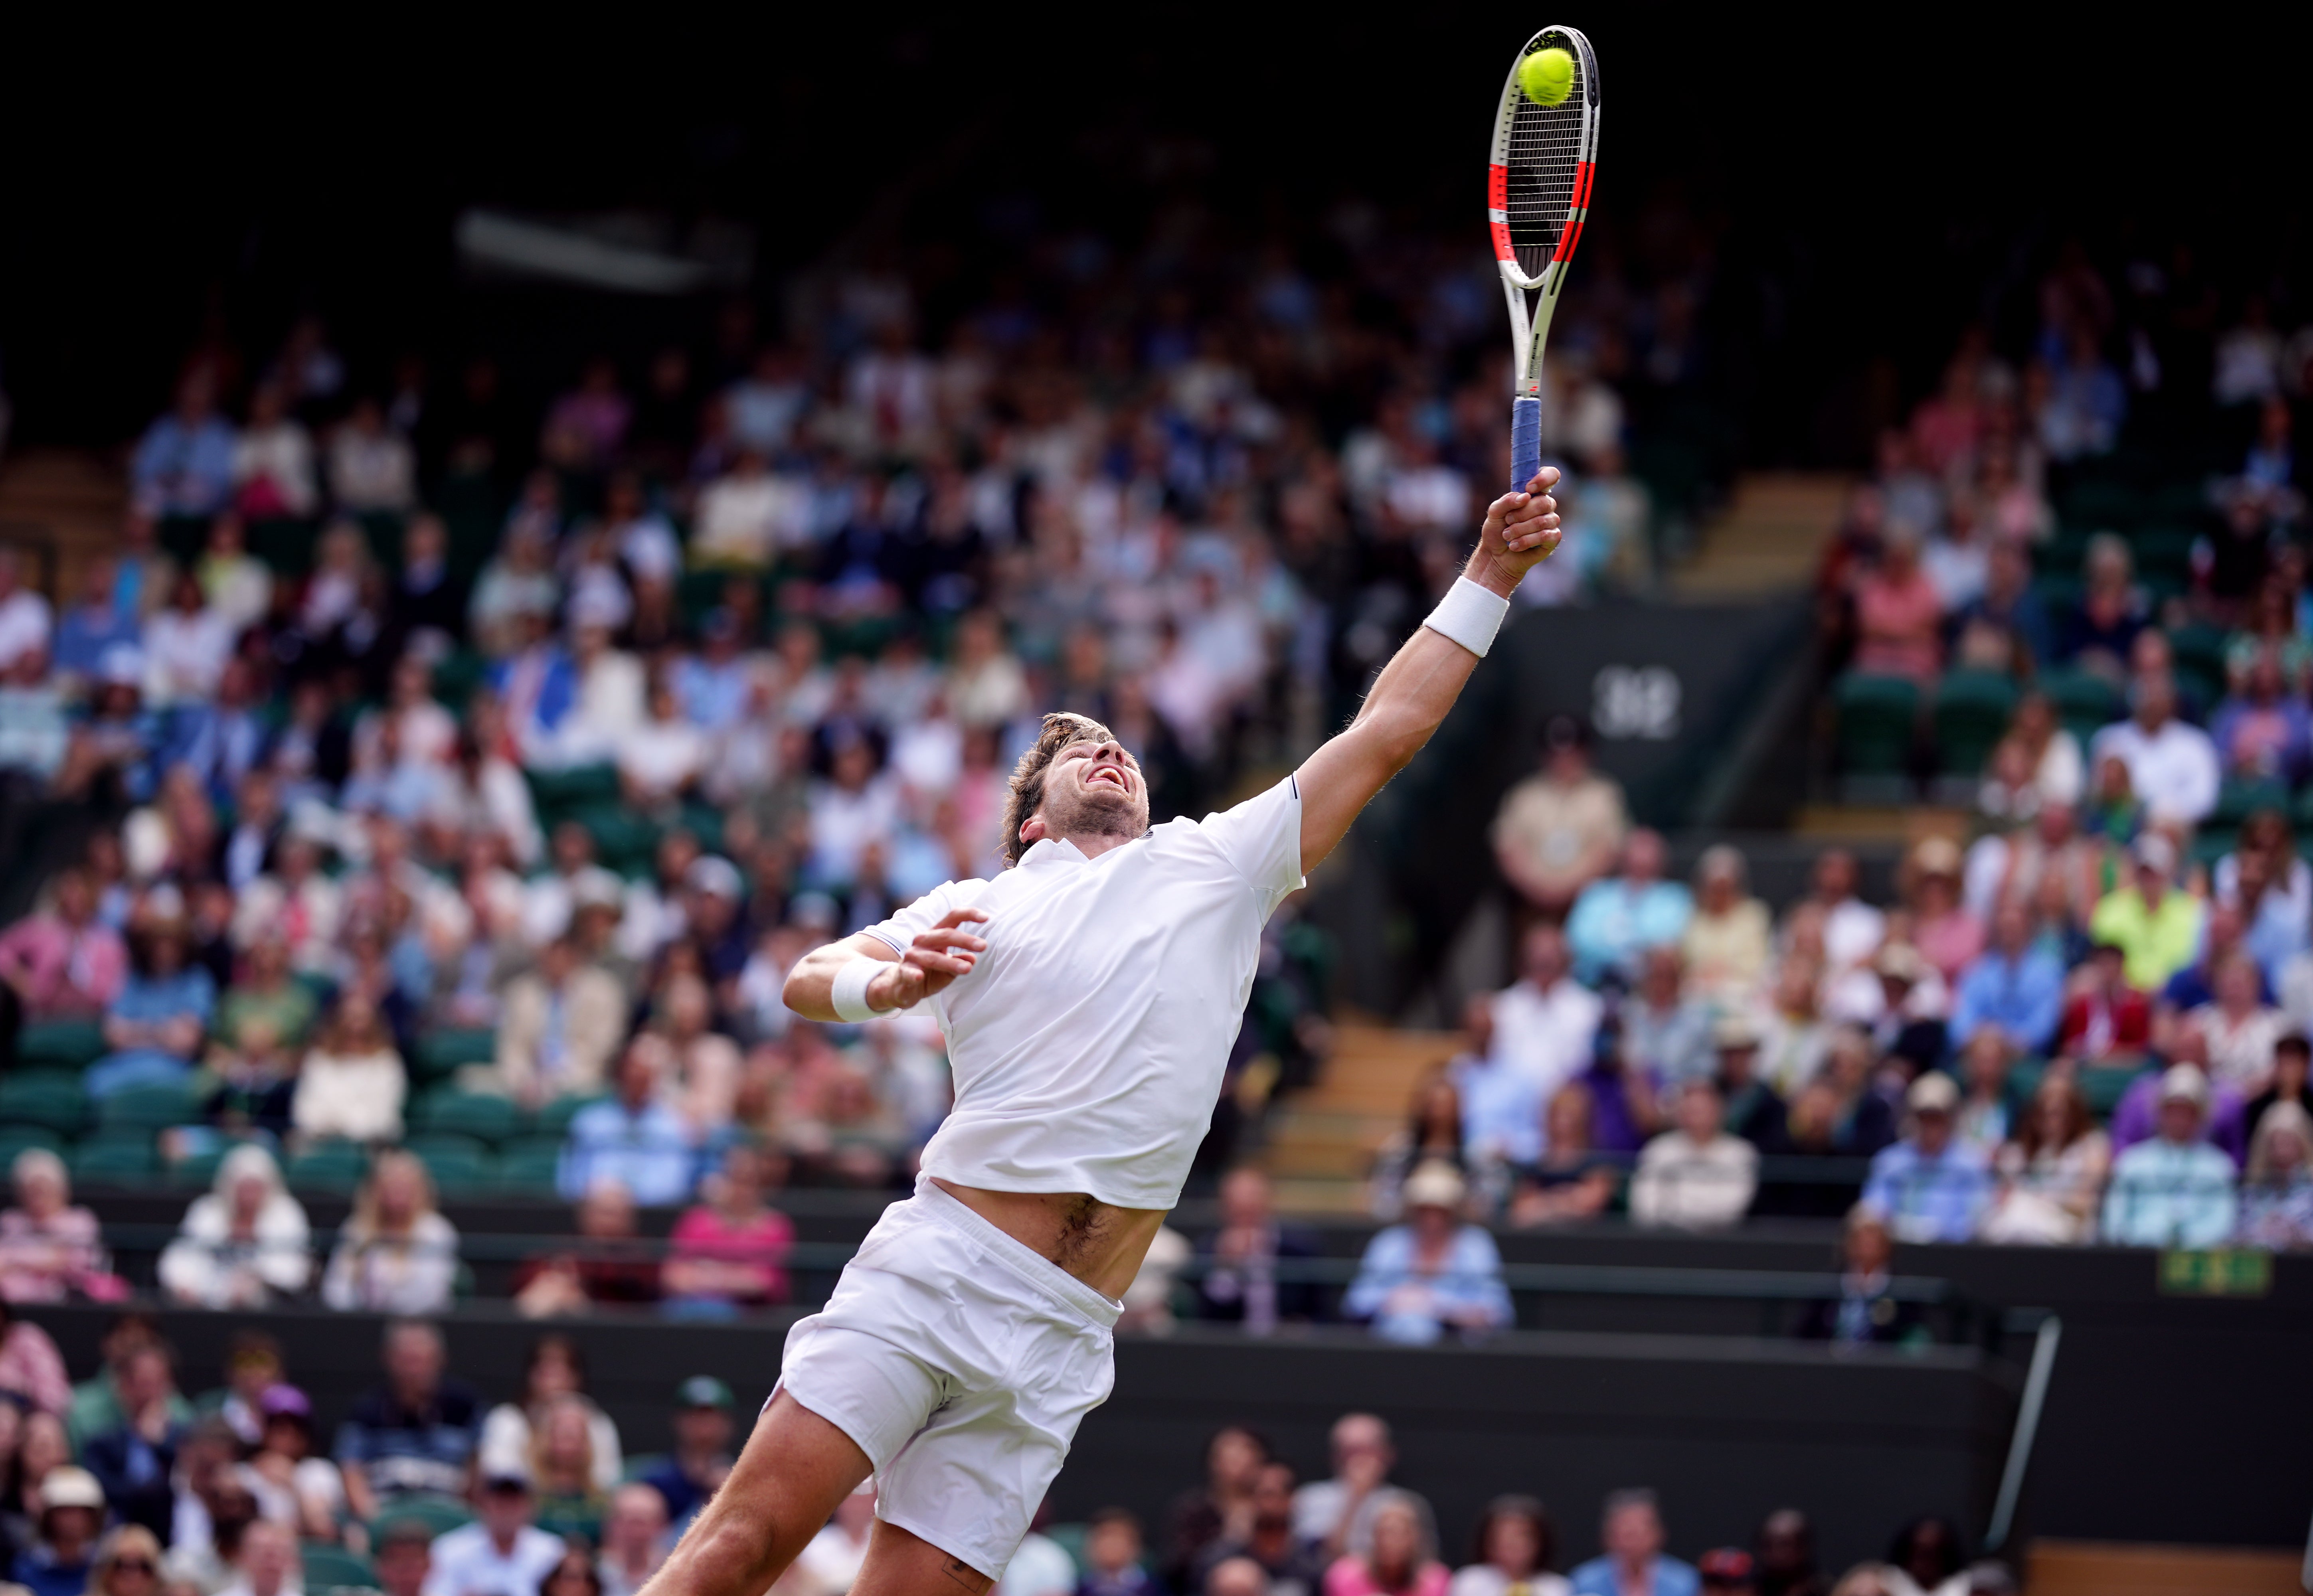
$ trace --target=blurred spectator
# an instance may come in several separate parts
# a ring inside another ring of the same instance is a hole
[[[602,1305],[629,1305],[657,1301],[661,1289],[661,1266],[638,1238],[633,1196],[615,1179],[602,1176],[591,1184],[578,1205],[576,1245],[529,1260],[517,1276],[513,1293],[515,1309],[525,1317],[538,1318],[582,1313]]]
[[[2253,1141],[2265,1116],[2281,1103],[2291,1103],[2313,1115],[2313,1083],[2309,1083],[2309,1065],[2313,1065],[2313,1046],[2301,1032],[2293,1031],[2280,1038],[2274,1045],[2270,1084],[2244,1106],[2243,1132]]]
[[[1269,1179],[1260,1170],[1244,1165],[1224,1176],[1218,1188],[1222,1226],[1198,1244],[1207,1267],[1197,1285],[1200,1315],[1204,1320],[1239,1324],[1247,1335],[1267,1336],[1281,1323],[1312,1322],[1321,1317],[1322,1292],[1314,1279],[1280,1278],[1279,1262],[1290,1267],[1320,1255],[1315,1238],[1299,1228],[1280,1223],[1274,1216]]]
[[[1508,1067],[1510,1078],[1488,1092],[1487,1139],[1491,1141],[1497,1117],[1515,1118],[1522,1108],[1532,1125],[1537,1109],[1590,1064],[1595,1036],[1605,1008],[1599,997],[1572,978],[1565,934],[1554,925],[1542,925],[1530,928],[1522,939],[1520,979],[1492,999],[1491,1058]]]
[[[343,1476],[335,1464],[313,1453],[312,1404],[304,1392],[285,1383],[269,1388],[260,1399],[263,1437],[248,1467],[265,1517],[295,1526],[303,1539],[324,1542],[339,1539],[340,1521],[347,1509]]]
[[[1670,1085],[1707,1074],[1712,1065],[1712,1009],[1708,1003],[1685,994],[1684,955],[1676,946],[1648,949],[1635,991],[1620,1006],[1620,1041],[1625,1070]]]
[[[2098,1207],[2111,1162],[2110,1139],[2095,1123],[2085,1096],[2075,1080],[2054,1073],[2041,1082],[2011,1140],[2001,1148],[1995,1161],[1998,1183],[1982,1229],[1982,1240],[2004,1243],[2066,1244],[2086,1241],[2094,1236]]]
[[[424,1596],[544,1596],[548,1577],[565,1558],[565,1540],[532,1522],[535,1508],[531,1479],[525,1471],[500,1470],[482,1479],[478,1497],[479,1519],[440,1535],[432,1547],[432,1566]]]
[[[1753,1542],[1759,1596],[1825,1596],[1826,1584],[1817,1571],[1814,1529],[1805,1513],[1797,1509],[1786,1508],[1774,1511],[1763,1520]]]
[[[302,1205],[287,1191],[274,1157],[261,1146],[246,1144],[233,1148],[219,1164],[211,1192],[195,1200],[183,1217],[178,1236],[160,1256],[157,1276],[163,1290],[179,1303],[215,1310],[258,1311],[303,1290],[312,1272],[308,1221]]]
[[[312,440],[305,428],[288,413],[285,394],[280,385],[264,381],[251,392],[247,422],[233,443],[232,471],[234,487],[233,509],[238,515],[252,520],[310,517],[319,508]]]
[[[1320,1546],[1296,1534],[1294,1513],[1295,1478],[1290,1466],[1272,1460],[1256,1469],[1251,1495],[1249,1519],[1241,1531],[1228,1530],[1207,1550],[1192,1575],[1192,1589],[1207,1586],[1222,1564],[1239,1559],[1251,1561],[1266,1578],[1271,1596],[1318,1596],[1327,1562]]]
[[[1594,1093],[1587,1084],[1576,1080],[1558,1089],[1544,1114],[1544,1132],[1540,1153],[1532,1162],[1516,1166],[1516,1187],[1508,1209],[1511,1223],[1523,1227],[1592,1218],[1604,1212],[1619,1185],[1613,1162],[1596,1154]]]
[[[2091,1064],[2128,1062],[2143,1053],[2150,1042],[2151,1008],[2147,997],[2130,985],[2125,951],[2115,943],[2099,943],[2073,980],[2074,994],[2066,1005],[2056,1043],[2059,1053]]]
[[[327,452],[327,473],[331,497],[339,510],[355,513],[408,511],[416,504],[415,456],[409,443],[390,426],[381,404],[365,395],[356,400],[347,419],[332,432]]]
[[[1655,1493],[1644,1488],[1627,1488],[1608,1493],[1602,1514],[1603,1555],[1574,1568],[1570,1580],[1575,1596],[1696,1596],[1700,1583],[1693,1566],[1663,1553],[1667,1538]]]
[[[1225,1558],[1214,1565],[1197,1588],[1206,1596],[1274,1596],[1275,1583],[1266,1570],[1257,1560],[1248,1557]]]
[[[1707,1596],[1757,1596],[1753,1555],[1740,1548],[1722,1547],[1707,1551],[1698,1558],[1696,1565],[1701,1591]]]
[[[1473,1335],[1508,1327],[1512,1318],[1508,1295],[1500,1280],[1500,1258],[1491,1237],[1482,1227],[1463,1223],[1458,1215],[1468,1193],[1463,1177],[1449,1164],[1436,1162],[1418,1168],[1404,1184],[1403,1201],[1409,1220],[1379,1232],[1368,1244],[1342,1306],[1343,1318],[1368,1324],[1383,1338],[1410,1344],[1434,1343],[1449,1329]]]
[[[2183,1020],[2197,1032],[2212,1080],[2246,1098],[2265,1090],[2272,1075],[2275,1048],[2288,1023],[2283,1014],[2261,1001],[2262,975],[2255,960],[2244,951],[2234,951],[2213,967],[2213,1001],[2190,1011]]]
[[[1710,1081],[1721,1101],[1724,1127],[1762,1153],[1775,1154],[1784,1151],[1788,1141],[1788,1105],[1759,1074],[1760,1029],[1746,1015],[1728,1013],[1717,1022],[1712,1032],[1717,1067]]]
[[[1940,634],[1945,610],[1944,601],[1922,563],[1922,537],[1918,526],[1898,521],[1888,525],[1878,569],[1865,574],[1856,585],[1853,601],[1859,636],[1852,668],[1862,673],[1931,680],[1941,668]]]
[[[601,1540],[602,1521],[608,1505],[608,1489],[601,1480],[593,1446],[592,1405],[574,1394],[550,1399],[534,1428],[528,1462],[535,1495],[535,1510],[540,1527],[572,1541],[592,1544]],[[479,1471],[486,1479],[497,1471],[482,1464]]]
[[[709,1375],[693,1375],[677,1386],[672,1423],[675,1442],[674,1451],[640,1477],[665,1500],[669,1520],[681,1530],[728,1475],[733,1460],[730,1448],[734,1434],[734,1395],[724,1382]]]
[[[101,1486],[89,1470],[67,1465],[49,1469],[38,1481],[40,1505],[37,1521],[38,1542],[17,1552],[11,1577],[33,1596],[80,1596],[92,1582],[96,1543],[106,1521],[107,1501]]]
[[[0,976],[12,990],[26,1022],[97,1018],[117,1000],[128,978],[128,951],[118,933],[97,918],[94,886],[86,872],[75,866],[58,873],[48,895],[49,906],[0,933]]]
[[[104,1039],[113,1051],[89,1067],[83,1079],[89,1096],[100,1101],[133,1086],[182,1083],[190,1075],[192,1060],[207,1029],[215,1004],[215,982],[208,969],[189,960],[189,928],[180,898],[170,888],[150,894],[129,931],[130,974],[103,1021]]]
[[[587,1105],[572,1118],[557,1182],[564,1196],[574,1199],[603,1180],[622,1186],[637,1202],[656,1207],[682,1202],[690,1193],[695,1159],[690,1127],[657,1097],[668,1050],[664,1040],[646,1035],[629,1043],[619,1062],[614,1079],[615,1097]]]
[[[22,1553],[39,1539],[41,1507],[40,1485],[54,1469],[70,1464],[74,1451],[64,1424],[55,1414],[38,1410],[25,1416],[13,1465],[0,1481],[5,1497],[0,1500],[0,1523],[4,1525],[10,1545],[4,1548],[12,1557]]]
[[[20,556],[13,548],[0,548],[0,671],[14,670],[29,660],[43,659],[50,653],[54,618],[47,598],[22,585]]]
[[[131,498],[136,513],[145,517],[173,516],[208,517],[224,507],[233,493],[234,476],[234,437],[230,425],[214,412],[215,381],[207,368],[195,368],[180,380],[173,408],[153,422],[138,443],[130,462]]]
[[[1077,1588],[1078,1596],[1153,1596],[1157,1583],[1142,1565],[1143,1539],[1139,1520],[1121,1508],[1105,1508],[1092,1514],[1084,1543],[1084,1571]]]
[[[1347,1553],[1325,1572],[1323,1596],[1445,1596],[1451,1580],[1447,1569],[1435,1558],[1434,1535],[1425,1504],[1403,1492],[1378,1491],[1370,1517],[1370,1546],[1366,1551]]]
[[[1841,1346],[1899,1343],[1926,1336],[1917,1304],[1896,1300],[1890,1293],[1893,1243],[1886,1221],[1871,1207],[1860,1204],[1849,1215],[1843,1232],[1839,1299],[1813,1302],[1800,1320],[1799,1334],[1803,1338],[1829,1341]]]
[[[559,1333],[547,1333],[532,1341],[526,1364],[525,1388],[521,1403],[502,1403],[488,1410],[483,1420],[477,1450],[477,1467],[485,1474],[519,1472],[530,1467],[543,1418],[550,1407],[567,1399],[578,1402],[586,1418],[594,1486],[606,1493],[621,1479],[623,1461],[620,1434],[613,1421],[585,1394],[585,1371],[584,1349],[575,1338]]]
[[[789,1288],[785,1264],[795,1238],[792,1223],[764,1201],[767,1170],[780,1167],[777,1157],[743,1142],[734,1144],[726,1152],[720,1171],[701,1183],[704,1201],[687,1210],[674,1224],[662,1276],[668,1313],[681,1317],[717,1318],[787,1301]]]
[[[234,1562],[234,1575],[217,1596],[302,1596],[303,1587],[299,1550],[293,1527],[259,1518],[243,1530]]]
[[[2205,915],[2201,900],[2173,887],[2177,861],[2175,845],[2155,831],[2138,837],[2131,852],[2133,868],[2130,878],[2098,902],[2089,928],[2097,942],[2119,947],[2124,956],[2128,984],[2138,991],[2155,991],[2192,961]]]
[[[2062,1013],[2065,969],[2056,954],[2036,939],[2031,914],[2020,898],[2005,899],[1993,916],[1992,944],[1968,965],[1957,979],[1949,1030],[1951,1043],[1965,1049],[1980,1030],[1993,1029],[2018,1050],[2028,1054],[2044,1053],[2054,1039]]]
[[[2209,725],[2209,734],[2224,775],[2236,780],[2292,783],[2301,776],[2313,754],[2313,715],[2301,698],[2290,695],[2277,656],[2269,652],[2260,652],[2235,691],[2220,705]]]
[[[664,1498],[647,1484],[631,1483],[618,1486],[611,1495],[596,1571],[601,1583],[601,1596],[636,1596],[664,1561],[669,1547],[667,1510]]]
[[[339,1137],[372,1144],[400,1140],[407,1078],[402,1060],[375,1003],[358,987],[346,988],[300,1065],[291,1115],[297,1131],[309,1137]]]
[[[2193,1064],[2172,1065],[2159,1078],[2157,1137],[2129,1147],[2115,1159],[2102,1215],[2103,1240],[2120,1246],[2207,1248],[2219,1245],[2233,1233],[2238,1214],[2232,1160],[2204,1139],[2211,1090],[2205,1074]]]
[[[1995,533],[1984,549],[1983,590],[1958,608],[1952,618],[1956,665],[1989,668],[2017,674],[2052,662],[2057,644],[2051,617],[2030,584],[2031,560],[2021,539]],[[2072,796],[2077,797],[2080,751],[2068,734],[2062,735],[2071,759]],[[2043,796],[2059,796],[2061,789],[2043,783],[2039,789]],[[2036,762],[2034,770],[2046,774]]]
[[[1755,1145],[1722,1129],[1725,1105],[1715,1084],[1705,1078],[1684,1083],[1678,1096],[1675,1127],[1647,1143],[1631,1185],[1630,1209],[1633,1224],[1706,1229],[1736,1224],[1748,1209],[1756,1189],[1759,1153]]]
[[[2177,696],[2174,682],[2166,673],[2137,675],[2131,687],[2132,716],[2098,731],[2089,750],[2091,764],[2117,757],[2128,771],[2131,788],[2156,819],[2187,825],[2202,824],[2217,804],[2221,761],[2208,734],[2177,717]]]
[[[1705,849],[1696,864],[1696,906],[1681,944],[1687,966],[1687,992],[1725,1008],[1741,1008],[1753,996],[1765,977],[1770,951],[1771,920],[1765,905],[1747,893],[1747,865],[1739,850],[1722,843]]]
[[[817,1589],[836,1596],[849,1592],[857,1580],[866,1556],[875,1517],[875,1488],[872,1477],[838,1503],[832,1519],[807,1543],[795,1564]]]
[[[600,967],[585,961],[576,940],[565,933],[542,948],[536,969],[517,976],[506,985],[497,1031],[495,1072],[486,1077],[471,1072],[462,1082],[471,1089],[496,1091],[532,1109],[556,1097],[594,1097],[606,1083],[607,1068],[625,1035],[627,1004],[615,978]]]
[[[141,1524],[159,1535],[169,1532],[173,1497],[171,1478],[179,1447],[188,1428],[169,1351],[159,1342],[148,1342],[129,1352],[119,1366],[116,1383],[121,1422],[87,1435],[80,1446],[81,1461],[96,1478],[112,1512],[124,1521]]]
[[[1166,1588],[1181,1592],[1197,1588],[1196,1574],[1217,1545],[1243,1542],[1253,1526],[1253,1486],[1270,1460],[1270,1444],[1243,1425],[1225,1425],[1205,1442],[1205,1485],[1200,1489],[1185,1489],[1165,1513],[1165,1550],[1160,1572]]]
[[[1541,1502],[1528,1495],[1504,1495],[1491,1501],[1480,1517],[1473,1537],[1473,1561],[1454,1574],[1447,1596],[1510,1596],[1513,1592],[1532,1596],[1570,1596],[1571,1586],[1564,1577],[1550,1571],[1555,1552],[1555,1528]]]
[[[1965,1571],[1968,1560],[1959,1530],[1947,1520],[1925,1516],[1906,1525],[1898,1532],[1889,1549],[1887,1580],[1890,1596],[1963,1596],[1968,1588]]]
[[[1994,1029],[1981,1031],[1959,1056],[1957,1071],[1963,1092],[1955,1119],[1955,1136],[1990,1156],[2006,1141],[2010,1134],[2009,1074],[2015,1054],[2004,1036]]]
[[[73,1298],[117,1302],[129,1294],[128,1284],[110,1272],[98,1219],[90,1209],[72,1205],[69,1179],[62,1160],[48,1149],[33,1147],[16,1154],[10,1168],[16,1205],[0,1212],[0,1297],[13,1303],[61,1302]]]
[[[457,1230],[438,1212],[431,1176],[422,1161],[402,1150],[380,1152],[340,1232],[321,1287],[323,1301],[333,1309],[419,1315],[443,1311],[450,1306],[459,1267]]]
[[[154,1596],[162,1590],[164,1560],[160,1539],[142,1525],[129,1524],[117,1527],[100,1542],[88,1577],[88,1596]]]
[[[372,1563],[383,1596],[423,1596],[431,1576],[433,1534],[424,1523],[413,1519],[389,1520],[381,1529],[372,1548]]]
[[[60,1416],[67,1410],[71,1400],[71,1388],[63,1360],[55,1342],[40,1326],[16,1316],[7,1297],[0,1294],[0,1392],[18,1399],[20,1406],[34,1413],[43,1412]],[[0,1491],[4,1491],[4,1462],[0,1460]]]
[[[1327,1560],[1370,1546],[1370,1524],[1377,1494],[1388,1484],[1396,1457],[1390,1428],[1385,1420],[1368,1413],[1350,1413],[1336,1420],[1328,1434],[1332,1477],[1303,1485],[1295,1493],[1293,1502],[1294,1530],[1299,1540],[1316,1548]]]
[[[1629,824],[1620,785],[1593,770],[1588,756],[1587,730],[1573,716],[1552,716],[1543,729],[1542,769],[1510,788],[1494,819],[1491,835],[1497,864],[1528,911],[1556,920],[1564,916],[1584,889],[1611,869]]]
[[[1684,884],[1662,880],[1667,851],[1660,834],[1641,827],[1630,832],[1624,842],[1621,874],[1591,882],[1578,898],[1567,922],[1567,936],[1578,978],[1593,987],[1611,972],[1627,985],[1637,981],[1645,956],[1654,949],[1678,945],[1693,910],[1693,896]]]
[[[356,1518],[372,1521],[398,1496],[418,1495],[464,1495],[479,1437],[479,1405],[474,1392],[462,1382],[445,1377],[446,1355],[439,1331],[421,1320],[397,1320],[388,1324],[382,1345],[386,1382],[356,1399],[337,1434],[335,1455],[343,1475],[348,1502]],[[522,1511],[526,1520],[529,1506],[525,1485]]]
[[[1958,846],[1948,837],[1930,835],[1913,847],[1907,862],[1908,892],[1912,943],[1947,984],[1957,979],[1958,973],[1983,951],[1984,927],[1961,899],[1962,856]]]
[[[2241,1194],[2237,1239],[2247,1244],[2277,1250],[2299,1250],[2313,1247],[2313,1117],[2293,1101],[2276,1103],[2258,1123],[2251,1140]]]
[[[1910,1122],[1904,1137],[1875,1155],[1861,1205],[1886,1223],[1898,1241],[1961,1242],[1972,1239],[1989,1193],[1988,1162],[1981,1151],[1954,1136],[1959,1092],[1948,1075],[1927,1073],[1913,1083],[1906,1097]]]

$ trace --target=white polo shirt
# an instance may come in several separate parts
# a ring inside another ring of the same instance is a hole
[[[509,1551],[500,1551],[483,1523],[477,1521],[445,1532],[433,1542],[431,1568],[421,1596],[533,1596],[567,1549],[563,1539],[534,1525],[523,1525]]]
[[[989,943],[973,969],[931,1000],[945,1037],[955,1085],[954,1108],[923,1152],[923,1171],[968,1187],[1035,1193],[1084,1192],[1118,1207],[1171,1209],[1209,1122],[1258,960],[1262,929],[1278,904],[1300,885],[1298,788],[1289,777],[1262,794],[1200,822],[1178,819],[1090,860],[1069,842],[1042,841],[997,880],[949,881],[867,932],[899,951],[954,908],[977,906],[990,917],[969,927]]]

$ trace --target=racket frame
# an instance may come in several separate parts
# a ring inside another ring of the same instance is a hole
[[[1489,160],[1488,220],[1512,329],[1515,436],[1538,425],[1543,355],[1552,318],[1589,208],[1600,126],[1600,101],[1595,54],[1586,36],[1572,27],[1554,24],[1538,31],[1513,58],[1497,109]],[[1508,211],[1508,153],[1517,110],[1526,99],[1518,82],[1520,66],[1531,52],[1553,45],[1570,49],[1578,58],[1580,127],[1578,138],[1576,175],[1568,215],[1552,254],[1538,275],[1528,276],[1519,266],[1509,233]],[[1531,471],[1512,484],[1522,490]],[[1526,294],[1539,291],[1539,298],[1530,305]]]

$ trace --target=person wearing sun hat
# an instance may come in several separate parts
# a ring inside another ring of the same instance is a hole
[[[1954,1135],[1959,1100],[1958,1087],[1949,1075],[1931,1071],[1915,1079],[1905,1096],[1909,1120],[1904,1138],[1876,1153],[1862,1197],[1862,1206],[1882,1217],[1897,1241],[1911,1242],[1957,1242],[1971,1240],[1990,1194],[1990,1175],[1984,1153]]]
[[[1420,1165],[1405,1181],[1401,1197],[1408,1220],[1378,1232],[1368,1244],[1342,1309],[1345,1319],[1369,1323],[1376,1336],[1403,1343],[1429,1344],[1454,1330],[1471,1335],[1505,1328],[1512,1321],[1511,1303],[1501,1280],[1500,1257],[1491,1236],[1482,1227],[1462,1222],[1467,1190],[1461,1173],[1441,1160]]]
[[[2232,1234],[2238,1213],[2237,1175],[2230,1159],[2204,1138],[2212,1091],[2204,1073],[2193,1064],[2177,1064],[2159,1076],[2157,1137],[2131,1146],[2115,1160],[2103,1209],[2103,1240],[2117,1245],[2204,1248],[2219,1245]]]

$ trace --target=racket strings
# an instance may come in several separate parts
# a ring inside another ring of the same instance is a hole
[[[1508,226],[1519,268],[1529,276],[1539,276],[1553,252],[1568,222],[1576,187],[1587,92],[1581,52],[1576,50],[1576,78],[1564,102],[1545,108],[1519,95],[1508,143]],[[1529,51],[1563,41],[1547,33],[1529,47]]]

